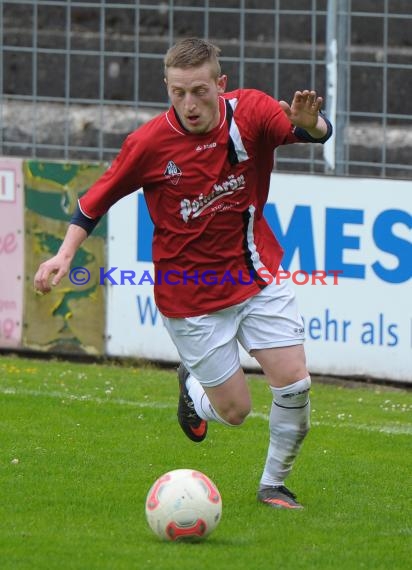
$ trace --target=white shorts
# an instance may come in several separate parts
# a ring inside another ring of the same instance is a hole
[[[279,285],[273,282],[257,294],[243,302],[213,313],[187,318],[169,318],[162,315],[163,321],[178,351],[182,361],[190,373],[203,385],[207,387],[216,386],[223,383],[239,369],[240,364],[238,340],[247,352],[257,349],[291,346],[304,343],[304,326],[302,318],[298,311],[295,295],[286,282],[282,281]]]

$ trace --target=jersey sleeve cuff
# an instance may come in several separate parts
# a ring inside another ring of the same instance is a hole
[[[306,130],[300,127],[295,127],[294,132],[295,136],[296,136],[301,140],[305,142],[315,143],[319,143],[323,144],[331,137],[333,130],[332,125],[327,117],[321,112],[320,113],[327,126],[327,132],[323,137],[319,138],[315,138],[310,135]]]
[[[70,221],[71,224],[76,225],[82,227],[86,231],[88,235],[90,235],[100,220],[102,218],[100,217],[93,219],[85,215],[82,211],[80,207],[79,202],[75,211]]]

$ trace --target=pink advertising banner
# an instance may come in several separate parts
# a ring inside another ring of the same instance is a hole
[[[20,347],[22,337],[23,301],[24,275],[24,213],[22,159],[0,158],[0,347],[7,348]]]

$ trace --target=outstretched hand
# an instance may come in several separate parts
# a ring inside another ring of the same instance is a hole
[[[318,97],[315,91],[303,90],[305,91],[296,91],[291,104],[290,105],[285,101],[279,101],[280,105],[292,124],[303,129],[308,130],[316,128],[319,114],[323,101],[323,97]]]

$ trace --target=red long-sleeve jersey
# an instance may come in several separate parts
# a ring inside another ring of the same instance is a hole
[[[284,252],[263,216],[263,208],[267,200],[275,148],[280,145],[307,140],[291,124],[277,101],[260,91],[240,89],[220,96],[220,124],[206,134],[192,134],[181,126],[173,108],[153,119],[128,136],[119,154],[108,170],[79,201],[82,213],[93,219],[103,215],[118,200],[142,187],[150,215],[154,224],[153,259],[155,270],[155,302],[164,316],[179,318],[210,313],[243,301],[258,292],[266,283],[260,276],[264,271],[275,275]]]

